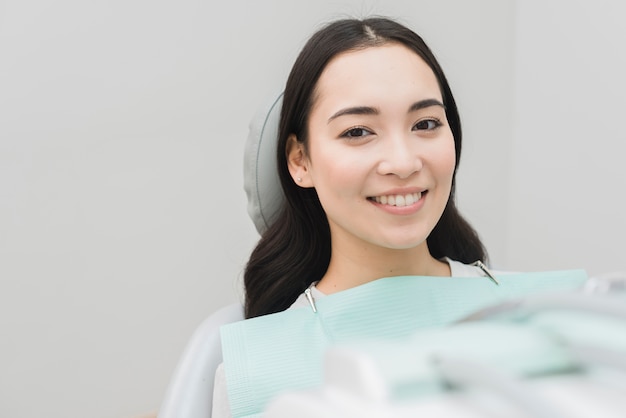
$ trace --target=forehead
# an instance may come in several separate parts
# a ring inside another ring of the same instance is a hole
[[[405,46],[397,43],[390,43],[377,46],[342,53],[333,58],[327,65],[320,77],[316,86],[316,105],[329,101],[338,102],[336,105],[372,102],[367,104],[384,105],[386,101],[399,102],[406,100],[413,102],[426,98],[442,99],[437,79],[433,71],[419,55]]]

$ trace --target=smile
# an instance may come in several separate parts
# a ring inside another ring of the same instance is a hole
[[[418,201],[422,198],[422,194],[427,192],[426,191],[422,192],[418,192],[406,194],[388,195],[378,196],[367,198],[370,200],[372,200],[380,204],[385,205],[400,207],[410,206]]]

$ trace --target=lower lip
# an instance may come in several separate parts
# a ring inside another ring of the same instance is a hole
[[[423,207],[425,199],[428,193],[426,192],[421,195],[419,200],[410,205],[401,207],[384,204],[379,203],[374,200],[367,200],[372,204],[388,213],[395,215],[410,215],[415,213]]]

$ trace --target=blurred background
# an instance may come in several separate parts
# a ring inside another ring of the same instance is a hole
[[[249,122],[258,106],[281,89],[297,53],[311,34],[323,24],[336,18],[384,15],[398,19],[423,36],[441,62],[455,94],[464,124],[464,148],[458,180],[458,204],[486,242],[494,268],[519,271],[585,268],[591,275],[626,269],[624,237],[626,233],[623,160],[626,149],[626,135],[621,125],[626,108],[624,3],[614,0],[485,0],[395,1],[335,0],[305,1],[79,0],[0,0],[0,417],[133,417],[157,410],[176,361],[194,328],[215,309],[242,299],[241,278],[246,259],[258,236],[247,214],[242,182],[243,149]]]

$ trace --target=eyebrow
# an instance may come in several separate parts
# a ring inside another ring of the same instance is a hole
[[[366,106],[357,106],[355,107],[351,107],[345,108],[340,110],[334,114],[328,119],[328,123],[339,117],[346,115],[377,115],[381,113],[378,108]],[[408,112],[409,113],[422,109],[434,106],[439,106],[445,109],[444,104],[440,101],[436,99],[425,99],[414,103],[409,107]]]

